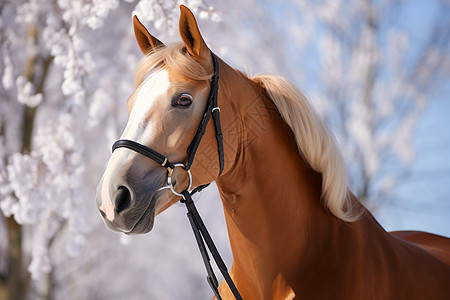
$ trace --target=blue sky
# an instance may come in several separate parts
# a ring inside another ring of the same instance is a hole
[[[387,230],[406,230],[411,229],[422,230],[440,234],[450,236],[450,120],[448,114],[450,110],[450,102],[447,95],[450,95],[450,82],[446,81],[441,87],[444,92],[437,94],[429,103],[417,125],[414,138],[414,148],[415,156],[410,175],[398,189],[396,203],[386,204],[377,214],[378,219]],[[416,42],[426,39],[432,22],[437,11],[436,1],[428,1],[414,0],[409,2],[407,8],[401,16],[399,22],[405,26],[411,34],[411,45],[413,49]]]
[[[398,190],[396,203],[386,204],[377,214],[378,219],[387,230],[407,230],[411,229],[428,231],[434,233],[450,236],[450,121],[449,117],[450,107],[450,102],[447,97],[443,96],[430,102],[417,125],[414,141],[415,158],[412,166],[411,175]]]

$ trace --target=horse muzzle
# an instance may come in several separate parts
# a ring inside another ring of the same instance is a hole
[[[109,229],[129,234],[140,234],[149,232],[153,227],[155,213],[155,209],[159,199],[166,193],[159,189],[166,184],[167,173],[165,169],[161,168],[154,168],[146,173],[135,171],[140,169],[135,166],[115,168],[111,171],[106,172],[99,184],[97,190],[96,199],[96,203],[100,213],[103,218],[106,225]]]

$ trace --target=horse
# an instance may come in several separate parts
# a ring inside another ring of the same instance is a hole
[[[138,65],[135,76],[135,90],[127,101],[129,119],[121,138],[131,140],[164,154],[166,160],[161,165],[139,153],[118,147],[111,156],[97,189],[96,202],[107,228],[127,234],[143,234],[152,230],[155,216],[180,200],[181,191],[215,181],[222,201],[233,258],[230,275],[244,299],[450,299],[450,239],[424,232],[386,232],[349,189],[345,164],[334,137],[304,96],[286,79],[272,75],[249,77],[218,59],[219,74],[217,98],[223,132],[223,163],[219,163],[220,150],[213,123],[208,123],[188,173],[184,167],[165,168],[167,160],[187,166],[189,145],[195,135],[206,108],[211,87],[210,82],[215,73],[212,55],[199,30],[195,17],[187,7],[180,6],[179,30],[182,42],[166,45],[150,34],[135,15],[133,21],[137,43],[145,56]],[[219,288],[222,299],[234,299],[229,287],[222,282]]]

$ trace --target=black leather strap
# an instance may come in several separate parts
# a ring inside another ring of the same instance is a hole
[[[223,137],[220,124],[220,109],[218,106],[218,101],[217,99],[219,83],[219,66],[218,61],[215,55],[211,51],[211,55],[213,62],[214,68],[214,72],[213,76],[211,80],[211,86],[205,112],[197,130],[197,132],[194,138],[190,144],[187,150],[188,156],[188,162],[186,165],[186,170],[189,170],[192,165],[196,152],[199,146],[205,132],[209,120],[212,114],[216,132],[216,137],[218,146],[219,160],[219,177],[224,169],[224,158]]]
[[[118,140],[113,144],[112,148],[112,152],[118,148],[124,147],[130,149],[139,153],[153,160],[159,164],[164,167],[173,169],[174,165],[168,161],[168,159],[164,156],[156,151],[144,145],[131,140],[123,139],[119,140]]]
[[[211,237],[196,208],[191,196],[194,192],[191,194],[186,190],[182,192],[183,198],[181,202],[185,203],[187,210],[187,214],[203,260],[208,275],[207,280],[214,293],[218,300],[222,299],[218,291],[218,282],[211,265],[209,256],[205,244],[205,242],[218,268],[223,276],[234,296],[238,300],[242,300],[242,297],[229,274],[226,266]]]

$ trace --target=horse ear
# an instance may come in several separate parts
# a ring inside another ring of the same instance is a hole
[[[181,37],[185,44],[188,52],[193,58],[198,59],[204,59],[208,60],[210,57],[210,51],[203,39],[201,35],[195,18],[192,12],[184,5],[180,5],[180,13],[179,30]]]
[[[143,24],[141,23],[136,15],[134,15],[133,18],[133,25],[136,39],[139,46],[141,50],[144,55],[148,54],[150,51],[158,47],[164,46],[164,44],[156,38],[151,35]]]

